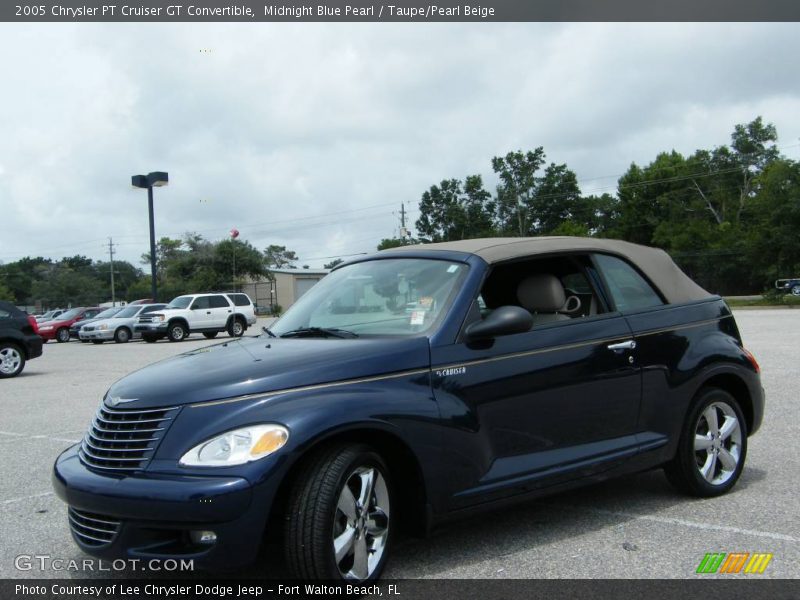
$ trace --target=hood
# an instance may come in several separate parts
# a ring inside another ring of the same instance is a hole
[[[131,409],[182,405],[338,381],[368,377],[414,369],[430,368],[428,339],[424,337],[392,339],[383,338],[343,339],[290,338],[286,339],[259,337],[239,339],[194,350],[148,366],[121,379],[110,388],[107,397],[128,400],[123,406]]]
[[[136,321],[137,315],[132,317],[126,317],[120,318],[114,317],[97,320],[93,321],[91,324],[98,327],[105,324],[112,328],[122,324],[130,324]]]

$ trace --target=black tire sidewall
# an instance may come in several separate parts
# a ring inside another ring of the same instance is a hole
[[[390,517],[388,535],[381,560],[367,581],[373,581],[379,578],[386,564],[390,554],[395,530],[395,509],[393,487],[389,471],[383,459],[371,447],[361,444],[356,444],[348,446],[340,447],[337,456],[346,453],[350,455],[345,463],[340,465],[332,497],[317,496],[313,504],[323,519],[315,521],[320,529],[325,556],[325,572],[321,578],[333,580],[342,580],[335,558],[333,550],[333,535],[338,498],[344,486],[357,468],[364,467],[370,467],[378,469],[386,484],[389,500]],[[319,468],[305,474],[305,480],[322,475]]]
[[[718,388],[706,388],[700,392],[688,415],[681,437],[677,455],[675,459],[681,476],[690,493],[699,496],[708,497],[720,495],[729,491],[738,481],[745,464],[747,453],[747,425],[742,411],[736,399],[726,391]],[[695,461],[694,440],[696,430],[700,415],[713,403],[725,403],[733,409],[739,422],[742,436],[741,450],[738,464],[735,472],[724,484],[714,485],[704,479],[697,468]]]
[[[126,343],[130,341],[131,335],[127,328],[123,327],[115,331],[114,341],[117,343]],[[121,339],[120,336],[122,334],[124,335],[124,339]]]
[[[60,328],[56,333],[56,342],[60,343],[70,342],[69,331],[67,328]],[[65,336],[63,332],[67,332]],[[65,337],[67,339],[61,339]]]

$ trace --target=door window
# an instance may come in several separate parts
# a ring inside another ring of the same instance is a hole
[[[206,309],[210,308],[209,297],[199,297],[194,300],[192,305],[192,309]]]
[[[639,309],[663,305],[663,300],[650,284],[627,262],[617,257],[601,254],[597,254],[595,259],[604,277],[617,309],[621,311]]]
[[[211,296],[207,299],[209,299],[209,304],[210,308],[227,308],[230,306],[227,300],[222,296]]]

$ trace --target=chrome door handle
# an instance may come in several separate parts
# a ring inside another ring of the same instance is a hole
[[[636,342],[633,340],[629,340],[622,342],[608,345],[607,348],[615,352],[621,352],[625,350],[632,350],[636,348]]]

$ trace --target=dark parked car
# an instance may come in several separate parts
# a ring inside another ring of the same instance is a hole
[[[5,301],[0,301],[0,378],[10,378],[18,375],[23,371],[26,361],[41,356],[43,343],[37,332],[37,323],[34,317],[20,310],[10,303]]]
[[[253,561],[265,534],[281,528],[287,564],[296,578],[367,580],[379,576],[399,527],[424,532],[436,523],[511,501],[534,497],[662,465],[673,484],[692,495],[712,497],[730,491],[743,470],[749,437],[762,422],[764,399],[757,361],[745,348],[726,302],[696,285],[660,250],[610,240],[558,237],[475,240],[392,249],[339,266],[299,299],[265,335],[204,347],[137,371],[114,384],[107,393],[83,442],[65,451],[55,462],[53,482],[57,494],[69,504],[69,521],[74,539],[85,552],[102,557],[193,557],[197,566],[230,567]]]

